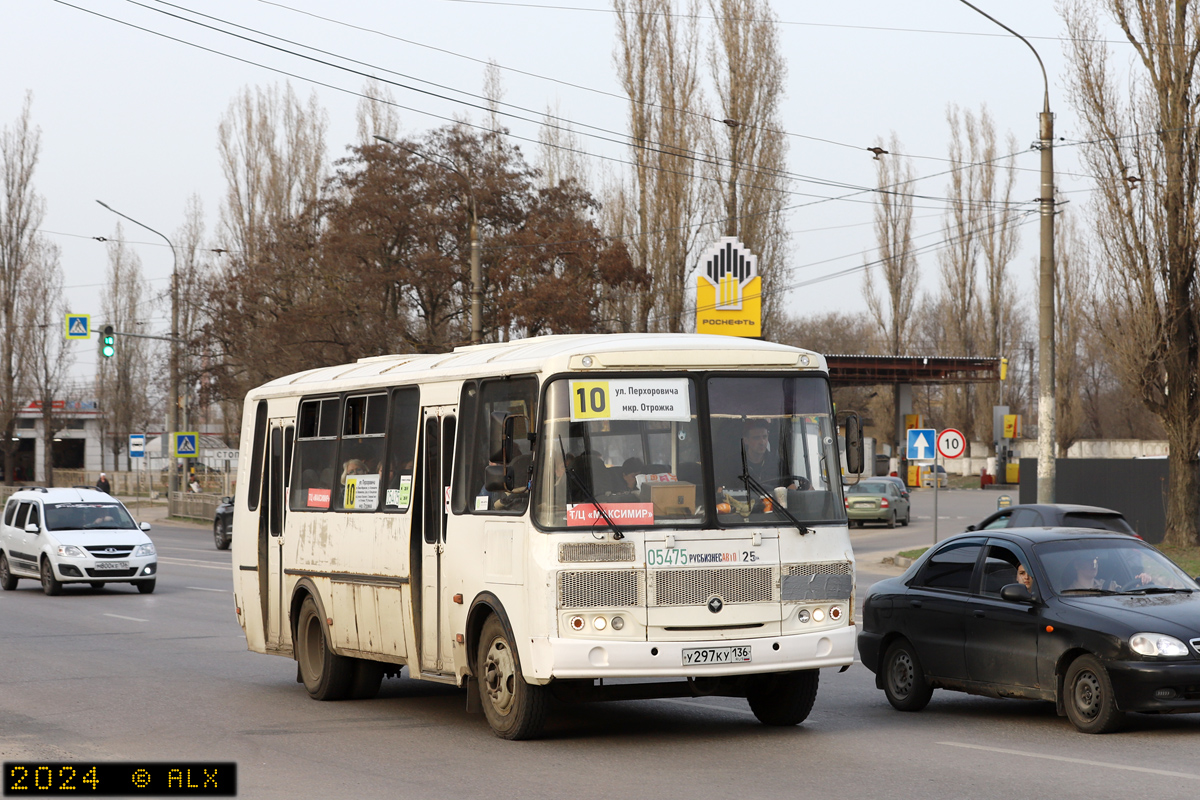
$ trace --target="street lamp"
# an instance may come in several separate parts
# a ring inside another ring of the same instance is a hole
[[[482,342],[481,286],[482,282],[481,273],[477,217],[477,207],[472,184],[468,176],[458,169],[453,163],[440,161],[381,135],[373,135],[375,139],[384,142],[421,158],[433,164],[453,172],[463,181],[467,191],[470,207],[470,226],[469,230],[470,242],[471,297],[470,310],[471,342],[476,345]]]
[[[1055,427],[1054,283],[1055,271],[1054,244],[1054,224],[1053,121],[1049,103],[1048,80],[1044,65],[1036,50],[1027,39],[966,0],[959,1],[1018,38],[1028,46],[1037,59],[1044,81],[1044,99],[1043,110],[1039,116],[1039,141],[1037,145],[1041,152],[1040,231],[1039,294],[1039,369],[1037,503],[1053,503],[1055,496],[1056,464],[1055,459]]]
[[[169,369],[168,427],[167,436],[180,429],[178,395],[179,371],[178,330],[177,273],[178,262],[176,249],[170,239],[160,232],[112,208],[102,201],[96,200],[98,204],[113,213],[153,233],[166,241],[172,252],[173,258],[173,265],[171,277],[171,323]],[[174,492],[178,490],[178,482],[175,465],[171,465],[169,491]]]

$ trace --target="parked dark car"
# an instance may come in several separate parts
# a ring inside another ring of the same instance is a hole
[[[920,711],[936,687],[994,697],[1012,697],[1052,701],[1080,732],[1101,733],[1118,729],[1126,712],[1200,712],[1200,585],[1160,552],[1135,537],[1092,529],[1018,529],[956,535],[928,551],[901,576],[874,584],[866,596],[858,644],[862,663],[876,674],[876,684],[899,711]],[[1027,584],[1019,581],[1019,573],[1028,573]]]
[[[224,550],[229,548],[232,538],[232,524],[234,505],[234,496],[223,497],[215,510],[213,528],[215,545],[217,549]]]
[[[967,531],[1015,528],[1051,527],[1088,528],[1106,530],[1138,536],[1120,512],[1099,507],[1070,504],[1021,504],[998,510],[978,524],[968,526]]]

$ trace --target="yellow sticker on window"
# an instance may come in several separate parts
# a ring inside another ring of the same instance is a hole
[[[608,381],[571,381],[572,403],[571,420],[597,419],[607,419],[611,417],[611,411]]]

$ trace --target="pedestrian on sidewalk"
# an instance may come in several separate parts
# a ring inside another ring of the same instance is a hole
[[[111,494],[111,486],[105,474],[102,471],[96,485],[96,489],[107,494]]]

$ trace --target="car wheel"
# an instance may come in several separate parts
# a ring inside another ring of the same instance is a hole
[[[770,726],[791,726],[799,724],[807,718],[813,706],[818,690],[819,670],[815,669],[757,676],[752,679],[747,698],[751,710],[761,723]]]
[[[907,512],[901,524],[906,527],[910,524],[911,520],[911,508],[905,511]]]
[[[5,554],[0,553],[0,589],[7,591],[12,591],[17,587],[19,578],[12,574]]]
[[[152,579],[146,580],[133,581],[140,593],[145,594],[149,594],[154,592],[156,587],[156,579]]]
[[[330,647],[326,631],[327,626],[320,615],[315,601],[311,597],[306,597],[301,607],[297,628],[297,653],[301,678],[310,696],[317,700],[328,701],[345,699],[351,691],[355,668],[353,659],[335,654]]]
[[[41,564],[41,583],[44,593],[49,596],[56,596],[60,594],[62,590],[62,583],[58,580],[54,574],[53,568],[48,558],[43,558]]]
[[[1066,674],[1064,684],[1065,697],[1064,704],[1068,718],[1080,732],[1096,734],[1118,730],[1125,716],[1117,707],[1111,681],[1105,668],[1098,658],[1092,655],[1084,655],[1073,661]]]
[[[887,524],[888,528],[895,528],[897,524],[896,513],[893,511],[890,515],[887,520]]]
[[[928,704],[933,691],[926,680],[920,662],[910,642],[903,638],[894,642],[887,651],[883,663],[883,687],[888,700],[898,711],[920,711]]]
[[[224,519],[218,519],[214,521],[214,542],[217,550],[226,550],[229,546],[231,538],[227,531],[226,524]]]
[[[544,687],[527,683],[524,679],[517,654],[500,619],[494,613],[485,621],[480,637],[474,671],[476,675],[481,704],[493,732],[499,737],[510,740],[530,739],[539,735],[543,727],[547,711],[547,695]]]

